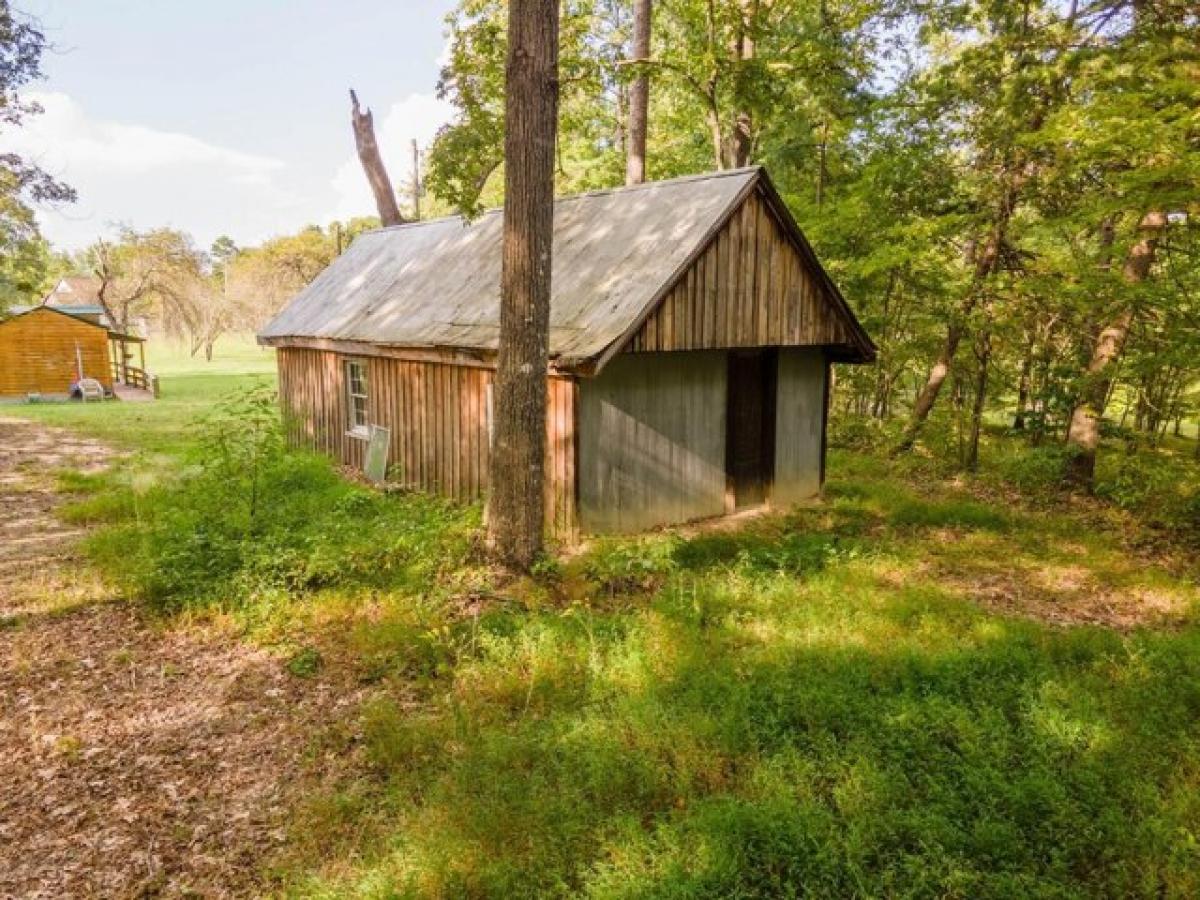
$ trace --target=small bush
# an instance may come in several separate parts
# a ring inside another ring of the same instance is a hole
[[[1072,453],[1065,445],[1057,443],[1035,447],[1013,441],[1004,447],[1007,452],[999,454],[994,463],[996,473],[1001,481],[1027,493],[1055,490],[1064,486],[1067,468]]]
[[[425,495],[384,495],[345,481],[324,457],[285,450],[276,422],[277,414],[270,395],[257,392],[226,403],[217,416],[207,422],[197,464],[172,481],[155,484],[140,494],[130,485],[91,498],[76,516],[103,514],[120,524],[97,534],[91,541],[92,554],[132,595],[162,610],[210,604],[233,609],[252,601],[336,586],[391,586],[416,591],[431,588],[439,575],[462,567],[471,553],[478,513]]]
[[[1200,530],[1200,493],[1195,482],[1195,461],[1184,460],[1165,452],[1142,448],[1139,452],[1131,454],[1108,452],[1099,458],[1095,489],[1096,495],[1108,500],[1123,509],[1135,513],[1157,527],[1196,535]]]

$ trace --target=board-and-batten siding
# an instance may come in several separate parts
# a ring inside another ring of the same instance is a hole
[[[489,451],[489,400],[493,371],[487,368],[375,356],[353,357],[331,351],[282,347],[278,351],[280,390],[289,440],[326,453],[344,465],[361,469],[366,441],[349,434],[344,365],[348,358],[363,359],[368,369],[368,406],[370,423],[390,428],[389,478],[405,485],[465,501],[481,500],[487,487]],[[575,530],[575,382],[566,378],[550,377],[548,387],[546,475],[546,519],[554,533],[569,534]]]
[[[725,511],[725,440],[727,355],[719,350],[665,354],[617,355],[597,378],[582,381],[579,386],[579,516],[582,528],[589,531],[618,532],[638,531],[662,524],[719,515]]]
[[[827,393],[828,362],[820,349],[786,348],[779,351],[776,396],[776,414],[774,474],[771,498],[772,505],[783,507],[808,500],[818,495],[822,485]]]
[[[639,352],[778,346],[850,345],[852,341],[847,327],[771,209],[758,192],[751,194],[668,292],[661,303],[634,334],[625,350]]]
[[[82,360],[84,375],[95,379],[109,389],[113,386],[106,329],[50,309],[35,309],[0,323],[0,396],[19,396],[31,393],[67,395],[78,376],[76,347]]]

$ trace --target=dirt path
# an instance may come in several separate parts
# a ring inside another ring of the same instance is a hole
[[[0,417],[0,897],[230,896],[262,893],[261,864],[283,838],[281,828],[312,734],[356,706],[356,699],[332,684],[289,676],[277,658],[220,634],[170,628],[107,596],[77,556],[79,530],[63,525],[53,513],[61,498],[53,490],[52,468],[102,468],[112,456],[105,448],[57,430]]]

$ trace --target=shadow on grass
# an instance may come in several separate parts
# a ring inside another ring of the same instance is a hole
[[[293,883],[298,893],[523,896],[563,893],[629,897],[926,896],[1193,895],[1200,887],[1195,835],[1200,827],[1200,637],[1194,627],[1175,635],[1118,635],[1098,629],[1052,631],[1033,624],[988,617],[928,586],[900,590],[884,600],[870,566],[839,562],[814,575],[802,594],[789,577],[673,579],[649,607],[631,615],[560,614],[524,617],[520,627],[484,620],[470,655],[460,656],[440,700],[416,711],[381,700],[364,717],[365,741],[374,776],[347,786],[348,808],[377,825],[369,834],[348,832],[349,822],[320,821],[338,802],[327,796],[296,827],[297,859],[322,847],[341,872],[303,874]],[[734,552],[705,545],[704,560]]]

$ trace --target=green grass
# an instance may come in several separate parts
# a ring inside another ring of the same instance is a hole
[[[98,438],[123,449],[176,456],[186,452],[195,443],[194,426],[221,398],[256,384],[275,384],[274,350],[258,347],[251,336],[233,335],[218,340],[212,362],[189,356],[184,348],[165,340],[152,340],[147,343],[147,367],[160,376],[161,398],[154,403],[124,403],[115,401],[98,404],[64,403],[4,406],[0,412],[75,430]]]
[[[926,478],[909,483],[900,469],[872,458],[838,452],[825,505],[719,532],[673,533],[601,541],[536,584],[509,585],[467,616],[456,591],[427,586],[418,600],[374,593],[361,609],[338,591],[308,609],[305,636],[383,688],[363,712],[361,740],[333,741],[331,751],[358,755],[359,771],[315,795],[294,823],[290,853],[277,864],[283,889],[294,896],[497,896],[694,897],[865,896],[1193,896],[1200,887],[1200,643],[1193,576],[1130,555],[1127,520],[1106,524],[1103,508],[994,508],[969,485]],[[1086,618],[1103,591],[1156,602],[1167,620],[1126,629],[1046,625],[1032,617],[1046,612]],[[997,614],[972,590],[981,584],[1013,593],[1011,614]]]
[[[307,749],[314,771],[281,851],[266,862],[270,887],[295,897],[722,897],[855,896],[952,897],[1196,896],[1200,891],[1200,646],[1195,557],[1185,534],[1142,512],[1153,500],[1135,464],[1106,447],[1103,501],[1084,501],[1056,491],[1052,456],[990,432],[979,477],[962,478],[933,455],[890,462],[868,452],[833,452],[825,503],[724,528],[686,529],[595,541],[581,553],[542,566],[536,579],[504,580],[486,565],[479,549],[478,512],[417,495],[377,493],[343,481],[319,458],[269,451],[255,479],[260,511],[249,514],[245,445],[199,466],[189,416],[213,411],[212,398],[262,377],[252,356],[213,373],[192,362],[164,376],[165,410],[133,431],[98,416],[156,415],[146,408],[30,408],[161,457],[153,476],[139,483],[133,457],[113,476],[62,475],[74,518],[103,525],[89,546],[108,579],[158,608],[225,617],[251,639],[278,648],[281,666],[298,680],[329,676],[365,687],[367,698],[353,724],[315,730]],[[1196,486],[1179,450],[1168,447],[1173,495],[1184,512]]]

